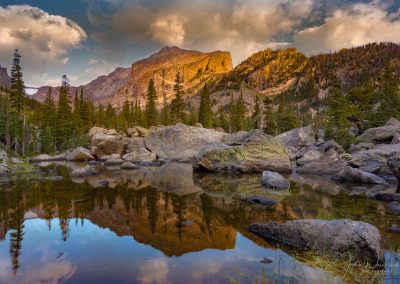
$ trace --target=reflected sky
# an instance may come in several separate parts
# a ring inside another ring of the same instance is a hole
[[[24,221],[24,229],[25,237],[22,242],[22,247],[19,259],[19,268],[14,275],[9,252],[10,235],[11,231],[7,234],[6,239],[0,242],[0,282],[5,283],[121,283],[187,283],[188,278],[193,283],[229,283],[230,279],[235,279],[241,282],[254,282],[261,273],[277,281],[292,281],[299,283],[316,283],[323,278],[335,283],[341,282],[320,270],[309,267],[296,261],[281,250],[266,249],[257,245],[237,232],[235,247],[227,250],[206,249],[199,252],[188,253],[179,257],[168,257],[160,251],[148,245],[137,242],[131,237],[118,237],[115,233],[108,229],[101,228],[88,220],[76,223],[71,220],[68,240],[63,240],[59,219],[52,219],[50,231],[46,220],[38,219],[33,219]],[[266,257],[272,260],[272,264],[261,264],[260,260]]]

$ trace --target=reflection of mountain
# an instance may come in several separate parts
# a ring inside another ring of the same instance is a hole
[[[258,176],[246,175],[242,176],[206,175],[194,174],[183,164],[174,164],[156,168],[146,168],[136,171],[107,171],[96,177],[91,177],[84,183],[73,183],[67,178],[69,170],[64,167],[51,167],[43,170],[52,176],[61,174],[65,179],[56,181],[48,179],[42,181],[20,180],[16,183],[4,186],[13,190],[0,190],[0,241],[9,232],[11,260],[15,271],[19,268],[19,257],[24,250],[22,243],[24,236],[24,219],[37,216],[48,221],[49,229],[53,218],[60,218],[60,240],[67,241],[74,228],[70,223],[86,219],[103,228],[108,228],[119,236],[132,236],[136,241],[153,246],[168,256],[176,256],[209,248],[223,250],[235,247],[237,231],[259,245],[266,246],[266,242],[247,232],[247,227],[250,223],[281,222],[288,220],[306,218],[347,218],[366,221],[375,225],[380,229],[383,239],[384,247],[388,247],[395,236],[391,235],[385,229],[397,220],[395,216],[387,214],[384,206],[377,201],[359,197],[352,197],[342,194],[332,195],[306,185],[292,183],[289,191],[280,192],[263,189],[260,185]],[[250,194],[264,194],[280,201],[275,207],[265,207],[240,200]],[[106,180],[110,182],[110,187],[91,187],[97,180]],[[383,222],[379,217],[386,214]]]

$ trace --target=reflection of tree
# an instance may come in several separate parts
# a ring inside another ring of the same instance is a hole
[[[182,241],[183,225],[184,227],[185,215],[187,207],[186,201],[187,203],[186,196],[182,196],[172,195],[172,199],[173,211],[177,216],[176,226],[178,230],[179,240]]]
[[[203,221],[206,223],[209,235],[211,236],[211,225],[213,210],[213,202],[212,198],[208,195],[204,193],[202,194],[201,195],[201,201],[203,213]]]
[[[11,215],[13,216],[10,216],[10,226],[13,230],[10,234],[10,246],[9,250],[11,258],[13,271],[14,275],[16,274],[19,267],[20,267],[19,259],[20,253],[21,255],[22,244],[24,233],[24,224],[23,211],[18,208],[18,210]]]
[[[158,215],[158,206],[159,194],[157,190],[153,188],[148,188],[146,191],[146,202],[150,227],[152,233],[154,234],[156,231]]]

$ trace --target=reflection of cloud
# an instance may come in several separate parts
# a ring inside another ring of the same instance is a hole
[[[55,259],[56,252],[49,253],[43,252],[46,254],[37,259],[37,262],[31,265],[27,265],[21,266],[16,275],[13,275],[11,263],[9,259],[4,259],[0,258],[0,282],[3,283],[51,283],[59,283],[70,278],[75,272],[77,267],[69,261],[65,259]]]
[[[139,280],[144,283],[170,283],[170,281],[168,281],[168,275],[169,271],[167,263],[165,259],[161,258],[157,258],[146,261],[139,269],[139,271],[138,280]]]

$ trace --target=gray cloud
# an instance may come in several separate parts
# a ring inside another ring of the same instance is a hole
[[[85,31],[77,24],[64,17],[49,14],[37,8],[26,5],[14,6],[0,7],[0,62],[3,64],[11,62],[13,49],[18,48],[23,56],[23,60],[25,72],[25,81],[38,85],[46,83],[46,71],[49,67],[62,65],[67,63],[69,59],[68,54],[69,50],[80,47],[81,42],[87,38]]]

